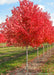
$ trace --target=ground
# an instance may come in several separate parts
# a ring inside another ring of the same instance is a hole
[[[20,73],[18,72],[22,73],[22,72],[24,73],[20,75],[24,75],[26,72],[26,64],[25,66],[26,61],[26,57],[25,52],[26,52],[26,48],[23,49],[19,47],[6,47],[2,48],[1,46],[0,51],[0,73],[4,73],[4,75],[6,75],[7,72],[7,75],[9,71],[9,75],[16,75],[14,74],[19,75],[16,73]],[[32,73],[32,75],[33,75],[33,73],[37,72],[36,73],[38,72],[41,73],[49,73],[49,71],[52,73],[54,73],[54,67],[53,69],[54,63],[53,62],[54,58],[53,60],[54,56],[54,54],[52,54],[53,55],[49,57],[50,51],[49,47],[48,50],[49,48],[48,57],[46,53],[47,49],[47,48],[44,49],[45,53],[44,59],[43,61],[43,56],[41,54],[43,53],[43,49],[41,49],[43,48],[39,49],[39,52],[40,58],[38,58],[42,60],[40,62],[39,60],[37,64],[37,57],[36,59],[37,55],[37,51],[35,50],[34,49],[34,48],[29,47],[29,72]],[[51,50],[52,52],[53,53],[54,49]],[[50,63],[49,64],[49,62],[50,62]],[[20,67],[21,67],[21,68],[20,69]],[[52,69],[49,69],[50,68]],[[41,75],[42,75],[43,74],[41,74]]]
[[[29,75],[54,75],[54,48],[52,48],[51,52],[52,51],[50,56],[50,51],[48,51],[48,56],[46,52],[43,58],[42,54],[39,58],[39,59],[37,63],[37,59],[35,59],[30,62],[29,63],[29,68],[28,66],[29,71]],[[21,66],[23,67],[16,70],[15,71],[10,73],[10,75],[16,75],[14,74],[19,75],[17,74],[22,75],[27,75],[25,74],[26,70],[26,65],[23,65],[25,66]],[[22,74],[19,74],[20,73]]]

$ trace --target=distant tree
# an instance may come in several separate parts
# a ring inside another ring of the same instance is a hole
[[[6,43],[6,39],[2,33],[0,33],[0,43]]]

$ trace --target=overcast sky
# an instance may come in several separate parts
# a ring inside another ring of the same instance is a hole
[[[0,0],[0,23],[5,21],[5,19],[7,15],[9,16],[13,15],[11,13],[11,8],[12,10],[14,6],[15,7],[19,5],[19,4],[18,0]],[[52,15],[51,16],[53,23],[54,26],[54,0],[30,0],[34,2],[34,4],[38,4],[42,9],[43,7],[43,10],[48,12]]]

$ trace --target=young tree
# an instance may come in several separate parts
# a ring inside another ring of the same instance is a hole
[[[0,43],[7,43],[6,42],[7,40],[6,39],[2,33],[0,33]],[[4,48],[4,44],[3,45]]]
[[[1,32],[0,35],[0,43],[5,43],[6,41],[6,40],[3,34]]]
[[[43,25],[41,24],[42,22],[41,17],[42,19],[41,14],[42,11],[39,9],[38,5],[34,5],[33,2],[32,2],[28,0],[23,0],[21,1],[22,0],[18,1],[20,2],[20,6],[17,7],[12,10],[12,16],[11,17],[7,17],[6,20],[6,22],[2,24],[2,28],[3,28],[2,32],[3,32],[7,40],[7,43],[10,45],[18,46],[22,46],[22,47],[26,46],[26,50],[27,48],[26,53],[27,63],[26,61],[27,67],[27,74],[28,72],[28,46],[30,46],[34,47],[38,44],[36,43],[35,45],[35,41],[37,34],[36,36],[37,31],[41,28],[39,27]],[[40,20],[40,24],[39,22]]]
[[[37,47],[41,46],[39,45],[41,44],[45,42],[46,42],[47,38],[46,40],[46,35],[43,35],[47,32],[46,28],[47,29],[49,22],[48,24],[49,19],[49,15],[45,12],[42,11],[38,6],[39,5],[34,5],[33,2],[32,2],[28,0],[19,0],[20,6],[19,6],[15,8],[15,6],[13,10],[12,11],[12,16],[11,17],[7,17],[6,20],[6,22],[2,24],[3,31],[2,29],[2,31],[5,36],[7,40],[8,45],[21,46],[23,47],[26,46],[26,56],[27,60],[26,65],[27,63],[27,69],[26,67],[27,70],[27,74],[28,72],[28,46]],[[45,27],[45,31],[43,33],[43,27]],[[48,33],[47,34],[48,36]]]

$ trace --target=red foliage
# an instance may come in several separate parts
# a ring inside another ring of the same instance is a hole
[[[51,43],[52,41],[51,42],[52,38],[51,36],[54,34],[51,33],[52,31],[51,32],[52,28],[52,22],[50,20],[50,16],[47,12],[43,12],[38,6],[39,5],[34,5],[33,2],[32,2],[28,0],[24,0],[20,1],[22,0],[18,1],[20,2],[20,6],[17,7],[12,10],[12,15],[13,16],[9,17],[6,18],[6,22],[2,24],[3,32],[4,33],[7,40],[8,45],[21,46],[29,46],[29,45],[33,47],[37,46],[35,47],[37,47],[41,44],[46,42]]]
[[[3,34],[0,33],[0,43],[5,43],[6,41],[6,40]]]

